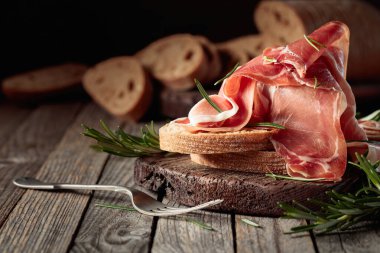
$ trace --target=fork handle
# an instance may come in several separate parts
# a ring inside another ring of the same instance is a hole
[[[125,187],[110,185],[89,185],[77,184],[55,183],[51,183],[43,182],[34,178],[26,177],[21,177],[14,180],[13,179],[13,183],[17,186],[22,188],[42,190],[94,190],[117,191],[129,191],[129,189]]]

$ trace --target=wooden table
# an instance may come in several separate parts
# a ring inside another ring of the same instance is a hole
[[[96,206],[97,203],[115,204],[130,206],[128,198],[120,194],[99,192],[49,192],[18,189],[12,183],[12,179],[19,176],[31,176],[48,181],[90,184],[116,184],[133,186],[133,159],[110,156],[104,153],[97,153],[88,147],[94,142],[80,134],[82,123],[98,128],[98,123],[101,118],[115,127],[118,123],[97,106],[89,102],[68,102],[54,103],[31,107],[21,107],[5,103],[0,103],[0,252],[233,252],[379,252],[380,229],[374,229],[364,232],[317,236],[307,233],[300,235],[289,235],[283,233],[303,221],[260,217],[249,217],[231,213],[219,213],[203,211],[191,214],[192,219],[198,220],[212,226],[215,231],[206,230],[186,220],[184,216],[161,218],[145,216],[135,212],[110,209]],[[260,224],[263,228],[256,228],[242,223],[241,218],[249,218]],[[138,131],[140,125],[129,125],[124,127],[128,132]]]

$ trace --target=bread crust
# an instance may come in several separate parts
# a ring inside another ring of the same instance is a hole
[[[270,141],[270,137],[279,131],[278,129],[250,128],[245,128],[239,131],[231,132],[218,132],[220,133],[205,132],[191,133],[187,131],[179,125],[174,123],[168,123],[159,129],[160,143],[160,148],[165,151],[188,154],[212,154],[223,153],[240,152],[256,150],[273,150],[273,146]]]
[[[208,65],[206,55],[199,40],[194,36],[190,34],[175,34],[157,40],[153,42],[146,47],[135,54],[137,58],[153,77],[169,88],[175,90],[188,90],[195,87],[194,78],[196,78],[202,82],[206,81],[209,74],[208,71]]]
[[[221,169],[254,173],[262,174],[271,173],[283,175],[287,175],[286,166],[285,160],[274,151],[248,151],[246,152],[234,153],[212,154],[191,154],[190,156],[192,161],[198,164],[214,168]]]
[[[149,77],[138,60],[134,57],[130,56],[119,56],[110,58],[95,65],[86,72],[83,78],[83,84],[84,88],[87,92],[94,100],[98,104],[111,114],[122,120],[138,121],[146,112],[152,100],[152,85]]]
[[[81,86],[82,77],[88,67],[86,65],[78,63],[67,63],[63,64],[37,69],[18,74],[7,78],[2,81],[2,90],[6,97],[12,99],[21,100],[38,99],[54,95],[58,95],[77,88]]]

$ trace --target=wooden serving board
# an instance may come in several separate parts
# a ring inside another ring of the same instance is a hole
[[[301,203],[305,203],[307,198],[316,198],[323,199],[325,196],[325,191],[334,188],[341,191],[347,191],[358,178],[350,175],[338,183],[310,182],[306,182],[287,180],[276,180],[261,174],[256,174],[219,169],[215,169],[193,163],[190,159],[189,155],[173,155],[169,157],[160,156],[156,157],[139,158],[135,161],[134,174],[135,183],[148,190],[157,191],[164,191],[167,198],[183,205],[192,206],[215,199],[224,199],[222,203],[209,209],[224,212],[232,212],[243,214],[277,217],[282,215],[282,211],[277,204],[279,201],[284,202],[289,202],[293,200],[297,200]]]

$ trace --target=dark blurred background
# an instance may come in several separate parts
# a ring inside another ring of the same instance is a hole
[[[15,1],[1,1],[0,8],[1,12],[0,19],[1,42],[0,51],[0,79],[5,77],[23,71],[49,65],[70,61],[77,61],[91,65],[110,57],[118,55],[128,55],[134,53],[156,39],[174,33],[186,32],[205,35],[214,42],[224,41],[240,35],[256,33],[257,31],[253,21],[253,10],[259,1],[255,0],[215,1],[196,0],[190,1],[157,1],[151,0],[129,1],[76,1],[72,0],[62,1],[47,0],[39,1],[13,0]],[[366,1],[379,8],[379,1],[373,0]]]

